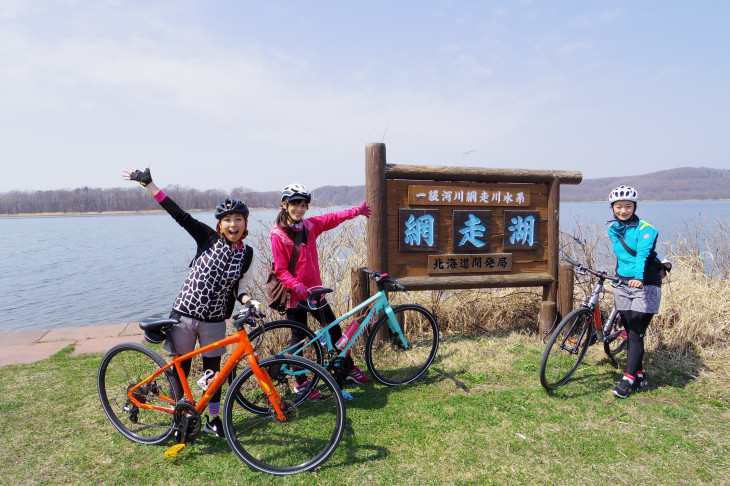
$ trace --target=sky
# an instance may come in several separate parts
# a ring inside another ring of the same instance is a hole
[[[640,1],[452,1],[418,0],[325,1],[171,0],[0,0],[0,191],[124,187],[122,168],[149,166],[159,186],[175,184],[202,190],[242,187],[257,191],[277,190],[294,181],[313,189],[326,185],[361,185],[365,183],[365,146],[371,142],[386,144],[387,163],[578,171],[586,178],[636,175],[677,167],[730,168],[730,36],[727,32],[730,2]]]

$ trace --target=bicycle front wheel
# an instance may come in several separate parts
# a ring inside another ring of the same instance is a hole
[[[391,330],[387,315],[383,314],[372,328],[366,345],[365,356],[367,365],[374,378],[385,385],[391,386],[410,383],[424,374],[434,360],[439,344],[439,331],[437,323],[433,315],[423,307],[413,304],[407,304],[391,307],[400,327],[400,335]]]
[[[328,372],[314,362],[292,355],[279,355],[260,360],[259,367],[268,373],[280,397],[284,401],[286,420],[281,422],[273,409],[265,392],[249,366],[234,381],[224,403],[224,428],[227,440],[238,457],[254,470],[277,475],[291,475],[316,468],[330,456],[340,442],[345,424],[345,407],[338,385]],[[298,368],[317,378],[316,392],[322,396],[318,399],[302,398],[314,391],[310,389],[305,393],[297,393],[293,376],[282,372],[282,368]],[[240,394],[250,403],[256,404],[266,414],[255,414],[232,398]]]
[[[541,360],[540,371],[540,383],[548,390],[554,390],[568,381],[578,368],[584,358],[595,332],[592,328],[593,322],[593,315],[591,310],[583,307],[574,310],[565,317],[550,336]]]
[[[167,364],[159,354],[143,345],[136,343],[124,343],[112,347],[104,356],[99,367],[97,378],[98,395],[105,413],[116,429],[129,439],[135,442],[145,444],[159,444],[168,439],[174,431],[172,414],[154,410],[138,408],[128,399],[128,390]],[[139,387],[133,394],[140,403],[172,407],[182,396],[181,386],[177,378],[170,370],[166,370],[155,379]],[[159,398],[166,397],[172,400],[172,404]]]

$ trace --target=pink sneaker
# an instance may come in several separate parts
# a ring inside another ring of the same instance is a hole
[[[301,393],[306,392],[310,384],[309,380],[299,384],[295,384],[294,389],[296,393]],[[314,389],[307,397],[308,400],[320,400],[324,397],[318,390]]]
[[[353,369],[349,373],[346,379],[354,382],[358,384],[365,384],[371,381],[371,380],[359,367],[355,365]]]

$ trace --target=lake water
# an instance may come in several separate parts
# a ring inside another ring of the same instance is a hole
[[[194,242],[166,213],[112,215],[12,217],[0,219],[0,333],[136,321],[147,315],[168,312],[187,274],[189,263],[195,252]],[[638,214],[658,227],[662,240],[671,239],[684,232],[684,222],[693,223],[701,217],[710,222],[719,220],[730,221],[730,201],[683,201],[679,202],[640,202]],[[611,215],[608,203],[563,203],[561,207],[561,229],[570,229],[577,225],[594,224],[602,227]],[[252,211],[250,232],[252,236],[267,234],[277,210]],[[215,221],[212,213],[195,213],[195,217],[212,225]]]

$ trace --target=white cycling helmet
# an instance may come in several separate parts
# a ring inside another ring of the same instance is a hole
[[[630,186],[622,185],[612,190],[609,196],[609,202],[612,204],[617,201],[626,200],[635,202],[638,202],[638,191]]]
[[[296,183],[290,184],[284,187],[282,194],[281,201],[305,200],[307,204],[311,203],[311,194],[304,185]]]

